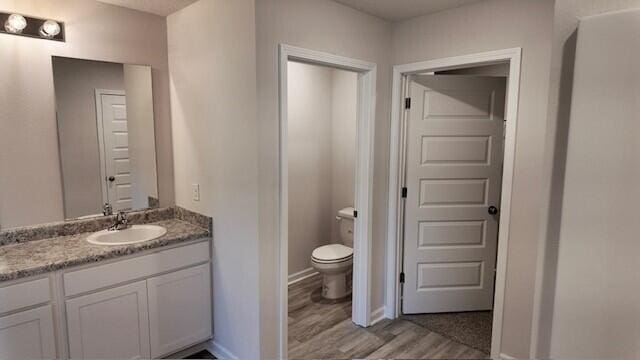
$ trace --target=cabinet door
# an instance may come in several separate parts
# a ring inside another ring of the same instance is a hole
[[[0,317],[0,359],[47,359],[56,358],[55,341],[54,331],[52,317],[52,309],[50,305],[41,307],[2,317]]]
[[[148,279],[150,338],[151,336],[151,356],[155,358],[170,354],[185,347],[210,338],[212,333],[211,324],[211,289],[209,265],[207,264]]]
[[[66,301],[67,320],[69,336],[70,358],[110,358],[127,359],[150,358],[147,298],[146,281],[141,281],[134,283],[106,290],[72,299]]]

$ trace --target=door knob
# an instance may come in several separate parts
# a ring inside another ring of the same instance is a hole
[[[498,208],[494,206],[489,206],[488,209],[488,213],[492,215],[494,215],[498,213]]]
[[[115,177],[113,176],[109,176],[108,179],[108,181],[112,182],[115,181]]]

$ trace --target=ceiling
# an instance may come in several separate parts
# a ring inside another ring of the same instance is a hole
[[[482,0],[334,0],[340,3],[369,14],[390,21],[397,21],[428,14],[465,5]]]
[[[132,9],[150,13],[162,16],[166,16],[183,8],[197,1],[198,0],[97,0],[101,2]]]
[[[397,21],[428,14],[461,6],[482,0],[334,0],[340,3],[369,14],[390,21]],[[162,16],[166,16],[183,8],[199,0],[96,0],[101,2],[150,13]]]

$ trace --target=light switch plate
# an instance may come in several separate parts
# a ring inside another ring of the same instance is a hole
[[[192,197],[193,201],[200,201],[200,191],[199,184],[195,183],[193,184],[192,185]]]

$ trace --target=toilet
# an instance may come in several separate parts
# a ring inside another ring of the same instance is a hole
[[[311,263],[313,268],[323,276],[322,296],[327,299],[338,299],[346,296],[351,293],[352,287],[353,245],[354,221],[354,207],[348,207],[338,211],[336,219],[339,223],[340,244],[331,244],[318,247],[312,252]]]

